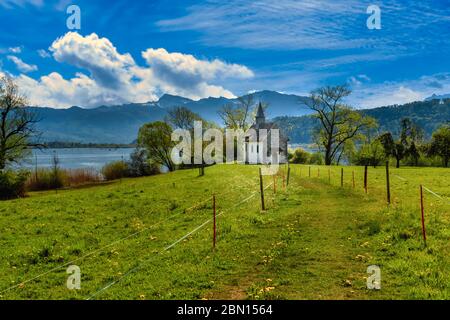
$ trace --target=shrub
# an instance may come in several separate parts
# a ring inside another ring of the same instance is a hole
[[[323,154],[319,152],[316,152],[311,155],[309,162],[311,164],[323,165],[324,163],[324,158]]]
[[[21,197],[25,196],[25,184],[29,174],[29,172],[25,171],[21,171],[15,172],[11,170],[1,171],[0,169],[0,199],[9,199]]]
[[[292,155],[290,162],[292,163],[299,164],[303,164],[308,163],[312,155],[301,148],[297,148]]]
[[[121,161],[117,161],[106,164],[102,169],[102,173],[105,179],[108,180],[114,180],[122,178],[127,176],[128,170],[128,166],[125,162]]]
[[[160,169],[158,164],[154,163],[150,163],[147,158],[146,150],[140,148],[136,148],[136,149],[130,156],[130,161],[126,164],[128,164],[128,171],[127,175],[131,177],[136,177],[154,175],[160,173]]]

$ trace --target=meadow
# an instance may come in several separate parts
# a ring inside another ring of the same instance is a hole
[[[205,176],[198,177],[198,170],[182,170],[150,177],[123,179],[109,184],[73,189],[30,193],[28,198],[0,202],[0,299],[450,299],[450,170],[442,168],[391,168],[391,205],[386,204],[385,169],[368,167],[368,194],[363,189],[363,168],[344,166],[344,187],[340,179],[341,167],[291,165],[288,186],[285,166],[277,177],[264,176],[266,210],[262,212],[259,191],[258,166],[230,165],[216,165],[205,169]],[[82,274],[80,291],[66,288],[67,266],[79,265]],[[381,290],[366,289],[367,268],[370,264],[381,267]],[[420,183],[436,194],[425,191],[424,198],[427,245],[422,240],[419,189]],[[216,196],[217,218],[217,245],[212,249],[212,194]],[[352,171],[356,177],[353,188]]]

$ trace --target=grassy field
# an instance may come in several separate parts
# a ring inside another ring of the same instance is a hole
[[[292,165],[289,187],[283,189],[281,176],[277,178],[277,193],[273,189],[273,177],[264,177],[266,211],[260,211],[258,166],[218,165],[205,169],[205,176],[199,178],[197,170],[187,170],[145,178],[126,179],[105,185],[70,190],[32,193],[29,198],[0,202],[0,299],[317,299],[450,299],[450,170],[435,168],[391,168],[392,205],[386,205],[384,168],[369,168],[369,194],[363,191],[363,167],[344,167],[344,188],[340,188],[340,167],[331,167],[329,180],[327,167],[312,166],[310,178],[308,166]],[[425,192],[425,216],[428,240],[426,248],[422,240],[420,216],[419,183],[445,198]],[[81,290],[67,290],[66,285],[66,267],[71,264],[80,266],[82,275]],[[212,224],[208,223],[189,236],[182,238],[212,217],[212,194],[216,194],[218,235],[216,251],[212,249]],[[373,263],[381,268],[381,290],[366,289],[367,267]],[[352,182],[352,170],[355,174],[355,189]]]

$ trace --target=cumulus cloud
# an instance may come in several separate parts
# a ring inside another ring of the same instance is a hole
[[[100,105],[108,105],[132,102],[145,102],[155,100],[163,93],[167,93],[184,96],[193,99],[198,99],[208,97],[235,97],[231,91],[224,88],[220,83],[226,79],[246,79],[254,76],[252,71],[246,67],[241,65],[228,63],[217,59],[211,60],[202,60],[188,54],[178,53],[171,53],[161,48],[156,49],[150,48],[141,53],[146,65],[138,65],[129,53],[122,53],[113,45],[109,39],[100,37],[94,33],[86,36],[82,36],[76,32],[69,32],[53,42],[49,49],[53,57],[57,62],[71,65],[81,69],[84,73],[77,73],[75,77],[68,79],[56,72],[34,79],[25,75],[17,77],[20,86],[24,88],[32,104],[55,107],[69,107],[73,105],[78,105],[84,107],[94,107]],[[41,57],[46,57],[46,50],[37,50]]]
[[[17,69],[22,72],[26,73],[39,70],[37,69],[39,68],[35,65],[31,65],[26,63],[16,56],[9,55],[8,54],[7,59],[11,61],[15,64]]]
[[[64,79],[59,73],[53,72],[48,75],[43,76],[36,80],[25,75],[18,76],[16,80],[24,94],[28,97],[32,105],[58,107],[67,107],[75,105],[90,107],[119,103],[126,103],[123,99],[112,91],[103,90],[93,79],[83,74],[79,73],[73,78],[69,80]]]
[[[129,81],[131,75],[129,69],[136,65],[130,54],[119,54],[117,50],[107,38],[100,38],[94,33],[85,37],[82,36],[76,32],[70,32],[54,41],[50,49],[56,61],[69,64],[89,71],[93,79],[103,86],[113,89],[118,89]]]

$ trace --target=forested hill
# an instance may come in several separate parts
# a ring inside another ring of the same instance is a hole
[[[425,138],[430,138],[434,130],[444,123],[450,122],[450,98],[444,101],[436,100],[410,103],[402,105],[396,105],[362,110],[358,111],[376,119],[380,125],[379,132],[390,131],[395,135],[399,133],[399,123],[402,118],[408,117],[425,130]],[[318,124],[318,120],[310,116],[301,116],[299,117],[277,117],[273,120],[278,124],[280,128],[283,128],[290,139],[290,143],[312,143],[312,131]]]

